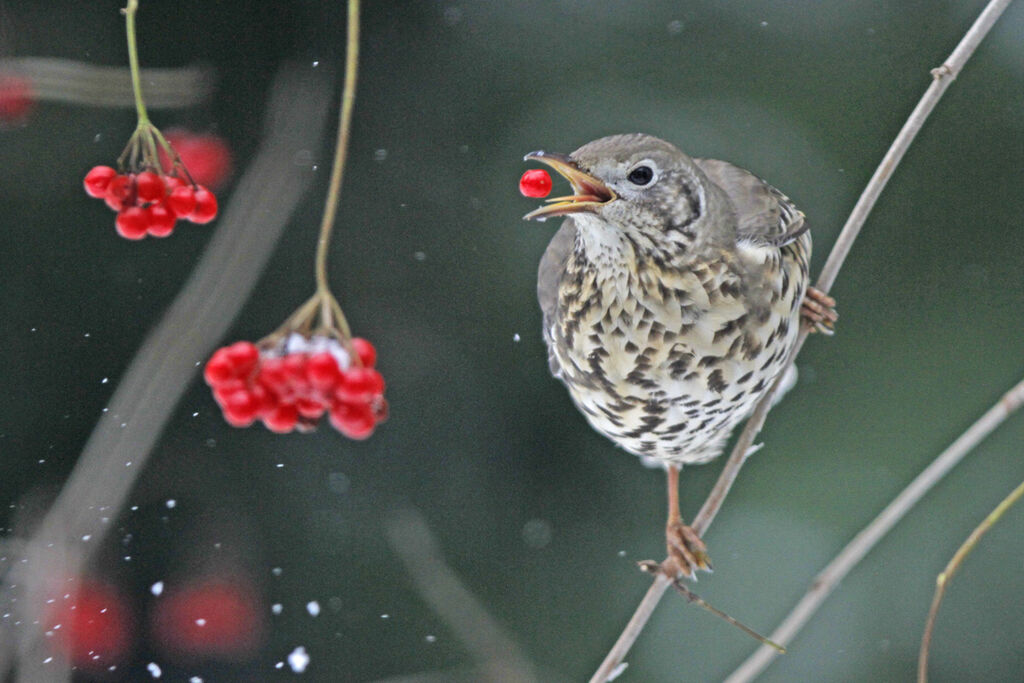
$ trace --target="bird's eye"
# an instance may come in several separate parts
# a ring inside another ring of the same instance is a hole
[[[627,178],[630,182],[636,185],[643,186],[649,184],[653,178],[654,173],[650,166],[642,165],[630,171]]]

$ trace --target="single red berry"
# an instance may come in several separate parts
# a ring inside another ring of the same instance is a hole
[[[226,347],[226,353],[228,358],[232,363],[236,377],[247,377],[257,365],[259,361],[259,350],[253,343],[246,341],[240,341]]]
[[[277,433],[287,433],[293,431],[298,422],[299,414],[295,404],[284,404],[278,406],[271,412],[262,418],[264,425],[270,430]]]
[[[191,186],[185,185],[180,185],[171,189],[166,201],[169,208],[179,217],[184,218],[189,216],[196,207],[196,199],[195,192]]]
[[[213,386],[213,395],[218,404],[222,407],[225,405],[229,397],[238,392],[242,391],[246,391],[247,387],[246,383],[242,380],[236,377],[219,382]]]
[[[194,209],[188,216],[188,220],[197,224],[204,224],[210,222],[216,217],[218,208],[216,198],[213,193],[201,185],[194,191],[196,203]]]
[[[31,109],[34,102],[31,81],[22,76],[10,73],[4,74],[0,73],[0,124],[15,123],[25,118]]]
[[[524,196],[538,198],[546,197],[550,193],[552,186],[552,181],[547,171],[540,169],[532,169],[525,172],[520,179],[519,187],[520,191]]]
[[[138,197],[142,200],[146,202],[158,201],[164,197],[165,191],[164,183],[160,176],[151,171],[143,171],[136,175],[136,189]]]
[[[207,363],[204,369],[204,378],[207,384],[212,387],[234,378],[234,364],[228,356],[227,348],[219,348],[212,356]]]
[[[310,356],[306,365],[306,371],[308,380],[315,388],[328,391],[336,385],[341,375],[337,361],[330,352],[321,352]]]
[[[177,218],[174,213],[162,204],[153,204],[146,209],[149,221],[148,234],[152,236],[161,238],[168,236],[173,232]]]
[[[352,346],[359,357],[361,364],[365,367],[374,367],[376,362],[377,354],[375,347],[366,339],[356,337],[351,339]]]
[[[299,415],[304,418],[312,420],[318,420],[328,408],[322,401],[306,398],[298,398],[294,405]]]
[[[369,405],[365,403],[358,403],[338,402],[333,405],[329,414],[331,424],[340,432],[349,438],[362,440],[369,437],[372,433],[376,424],[376,420]]]
[[[249,426],[258,416],[260,405],[259,399],[250,391],[242,389],[227,396],[222,407],[225,419],[233,426]]]
[[[229,176],[232,169],[232,154],[225,141],[218,136],[211,134],[199,134],[183,129],[173,129],[165,132],[165,137],[180,157],[182,162],[197,183],[218,189]],[[164,162],[165,167],[170,167],[169,160]],[[160,155],[165,156],[162,150]]]
[[[128,175],[118,174],[111,178],[107,186],[104,199],[108,207],[114,211],[119,211],[126,205],[130,205],[134,203],[134,178],[133,174]]]
[[[336,397],[343,401],[356,402],[367,402],[375,397],[383,394],[385,386],[384,379],[376,369],[365,367],[352,367],[342,373],[342,378],[335,391]]]
[[[257,382],[271,391],[282,396],[285,392],[286,386],[289,381],[289,376],[282,358],[270,357],[261,360]]]
[[[130,240],[140,240],[146,236],[149,225],[149,217],[146,210],[140,207],[132,206],[123,209],[119,212],[115,222],[117,232],[123,237]]]
[[[104,198],[108,186],[117,173],[114,169],[108,166],[98,165],[89,170],[84,179],[84,187],[86,192],[90,197],[97,198]]]

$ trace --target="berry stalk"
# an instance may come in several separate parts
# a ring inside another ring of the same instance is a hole
[[[125,15],[129,62],[134,98],[139,122],[138,128],[149,125],[149,121],[141,91],[141,80],[136,39],[135,16],[138,6],[138,0],[128,0],[127,5],[122,11]],[[155,155],[155,148],[152,153]]]
[[[315,263],[315,274],[318,296],[320,300],[322,323],[329,326],[333,316],[336,325],[346,340],[351,337],[349,326],[329,287],[327,273],[327,257],[339,200],[350,133],[352,111],[355,99],[359,46],[359,0],[349,0],[346,54],[346,64],[336,147],[318,241]]]

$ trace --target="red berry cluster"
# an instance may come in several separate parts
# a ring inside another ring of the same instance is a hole
[[[96,166],[87,173],[84,179],[85,192],[91,197],[104,199],[108,207],[117,213],[115,224],[118,233],[126,239],[137,240],[144,238],[147,234],[154,237],[165,237],[171,234],[178,220],[185,220],[198,224],[204,224],[213,220],[217,213],[217,202],[213,193],[203,186],[189,182],[175,174],[159,174],[150,170],[134,173],[121,174],[108,166]]]
[[[245,427],[260,419],[269,430],[279,433],[312,430],[326,412],[333,427],[349,438],[366,439],[387,416],[387,403],[383,397],[384,379],[375,368],[376,352],[370,341],[355,337],[350,342],[359,359],[355,364],[342,345],[335,338],[319,336],[309,338],[294,332],[275,347],[262,350],[253,343],[242,341],[217,350],[205,366],[204,377],[229,424],[238,427]]]

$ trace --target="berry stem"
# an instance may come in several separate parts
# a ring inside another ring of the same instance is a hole
[[[150,125],[141,90],[141,81],[136,40],[135,21],[135,16],[138,6],[138,0],[128,0],[127,5],[122,11],[125,15],[126,21],[126,30],[131,78],[138,119],[138,129]]]
[[[336,215],[348,144],[351,120],[351,114],[354,102],[357,71],[359,31],[359,0],[348,0],[348,19],[346,63],[337,141],[331,176],[321,224],[315,263],[315,273],[318,295],[322,298],[323,310],[325,314],[332,310],[339,317],[338,324],[347,338],[348,334],[348,325],[330,291],[327,276],[327,260],[328,248]]]

